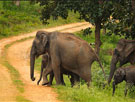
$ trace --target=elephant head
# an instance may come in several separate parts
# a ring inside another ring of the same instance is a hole
[[[130,40],[122,39],[117,43],[116,49],[115,47],[111,62],[110,71],[109,78],[108,79],[108,83],[110,83],[116,69],[116,66],[118,62],[120,62],[120,66],[121,66],[129,62],[132,63],[134,63],[135,62],[135,58],[132,56],[135,55],[135,41],[134,40]]]
[[[117,69],[117,70],[114,76],[113,87],[113,96],[115,92],[115,85],[116,85],[124,80],[125,80],[126,74],[125,68],[121,68]]]
[[[38,31],[36,34],[36,36],[33,42],[32,47],[30,53],[30,76],[32,81],[34,81],[35,80],[34,75],[34,70],[35,58],[36,58],[41,55],[46,53],[48,48],[48,40],[49,36],[48,32],[42,31]]]

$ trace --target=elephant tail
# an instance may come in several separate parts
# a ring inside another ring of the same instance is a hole
[[[100,60],[99,56],[95,53],[96,57],[96,60],[99,64],[103,72],[105,80],[106,80],[106,75],[104,69]]]

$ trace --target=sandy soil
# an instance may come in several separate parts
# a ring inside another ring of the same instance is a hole
[[[39,73],[35,72],[35,75],[37,80],[33,82],[30,80],[30,76],[29,71],[30,71],[29,62],[29,50],[32,44],[33,39],[32,39],[24,41],[13,44],[11,47],[10,46],[7,52],[7,58],[8,62],[18,70],[21,76],[21,80],[22,80],[25,86],[24,87],[25,90],[23,94],[22,95],[27,99],[32,101],[33,102],[61,102],[57,99],[57,95],[51,87],[47,87],[39,85],[40,86],[36,85],[36,83],[39,77]],[[4,101],[7,102],[15,101],[16,95],[17,97],[18,92],[16,88],[12,83],[10,74],[6,68],[2,65],[0,63],[0,76],[1,74],[0,81],[0,102]],[[46,29],[40,29],[42,30],[51,31],[55,31],[57,30],[63,32],[75,32],[88,27],[91,26],[89,23],[84,22],[82,23],[77,23],[60,26],[52,28]],[[30,33],[15,37],[8,38],[0,40],[0,56],[4,55],[2,54],[4,46],[13,42],[20,39],[25,38],[32,36],[35,36],[36,32],[37,31]],[[1,94],[2,93],[4,94]]]

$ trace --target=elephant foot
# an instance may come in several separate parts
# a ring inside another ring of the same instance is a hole
[[[49,87],[53,84],[48,83],[48,84],[45,85]]]
[[[44,81],[43,80],[42,85],[48,85],[50,83],[48,81]]]

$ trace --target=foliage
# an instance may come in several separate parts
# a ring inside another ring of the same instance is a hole
[[[43,28],[47,28],[49,27],[56,26],[69,23],[78,22],[81,20],[75,19],[80,15],[76,14],[72,13],[74,12],[69,12],[69,14],[70,16],[65,20],[59,17],[60,18],[56,21],[53,21],[51,17],[49,21],[51,23],[48,25],[44,25],[40,20],[40,16],[42,7],[39,6],[39,4],[30,4],[30,2],[28,1],[22,1],[21,0],[20,5],[18,8],[15,4],[14,6],[11,1],[0,1],[0,32],[0,38],[16,35],[26,32],[29,32],[36,29]]]
[[[124,34],[125,38],[130,38],[134,39],[135,37],[135,7],[134,9],[135,5],[135,1],[133,0],[113,0],[113,5],[114,3],[113,8],[112,19],[110,19],[110,21],[106,24],[106,28],[110,29],[109,35],[110,34],[114,34],[122,36],[123,36]]]
[[[87,28],[83,30],[83,35],[85,36],[91,34],[92,32],[90,27]]]
[[[101,28],[103,27],[105,22],[107,22],[108,19],[112,13],[112,1],[104,0],[72,0],[35,0],[43,7],[42,11],[42,15],[41,19],[44,23],[48,23],[48,19],[50,19],[50,17],[53,17],[53,19],[57,19],[59,16],[65,19],[69,16],[68,15],[69,10],[79,13],[80,16],[79,19],[83,19],[88,22],[89,22],[94,25],[95,25],[95,46],[96,51],[98,54],[100,49],[99,47],[101,46],[100,33]]]
[[[106,0],[82,0],[84,1],[80,0],[65,0],[67,1],[63,0],[44,0],[46,1],[40,0],[35,0],[40,3],[41,6],[43,6],[42,13],[42,18],[43,22],[47,23],[48,18],[49,20],[52,15],[54,19],[57,19],[59,15],[60,16],[65,19],[68,17],[68,10],[73,10],[75,12],[79,12],[80,16],[80,19],[84,19],[84,20],[93,24],[93,25],[100,19],[103,24],[106,20],[107,22],[108,17],[110,17],[111,12],[112,2],[107,1],[106,3]]]
[[[135,1],[133,0],[73,0],[75,1],[71,0],[31,0],[33,1],[37,1],[43,7],[42,11],[42,15],[41,19],[44,23],[48,23],[48,19],[50,19],[50,17],[53,17],[53,19],[57,19],[59,16],[65,19],[69,16],[68,15],[69,10],[71,10],[75,12],[78,12],[80,16],[79,18],[91,23],[92,24],[95,26],[95,48],[97,53],[99,52],[99,48],[101,45],[102,44],[100,38],[100,31],[102,28],[107,29],[109,29],[108,35],[117,34],[115,35],[125,36],[125,38],[130,38],[134,39],[135,37]]]

